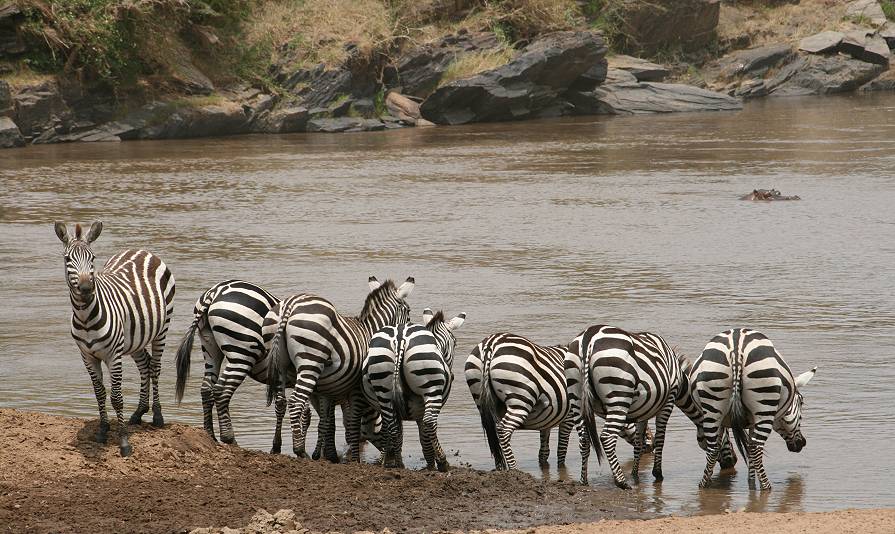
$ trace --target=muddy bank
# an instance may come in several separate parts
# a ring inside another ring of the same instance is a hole
[[[541,482],[522,472],[498,473],[459,468],[446,473],[380,469],[372,465],[334,465],[216,445],[199,429],[174,423],[157,430],[147,424],[132,430],[133,457],[122,459],[112,438],[106,446],[90,441],[98,422],[2,408],[0,418],[0,525],[8,532],[180,532],[206,526],[245,526],[258,509],[294,509],[296,521],[311,531],[391,530],[397,532],[507,528],[526,528],[538,525],[645,517],[634,495],[609,489],[586,488],[570,482]]]

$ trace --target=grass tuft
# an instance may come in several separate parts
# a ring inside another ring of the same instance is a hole
[[[460,79],[465,79],[480,73],[497,68],[506,64],[514,57],[514,50],[505,46],[500,48],[491,50],[482,50],[466,53],[459,56],[450,63],[443,74],[438,85],[440,87]]]

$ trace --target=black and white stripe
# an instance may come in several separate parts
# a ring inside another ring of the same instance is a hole
[[[160,426],[164,424],[158,390],[158,382],[165,339],[173,309],[175,282],[171,272],[160,258],[144,250],[127,250],[110,258],[100,273],[95,273],[94,256],[90,246],[102,232],[102,222],[94,222],[85,237],[80,224],[76,225],[74,235],[69,236],[65,223],[55,222],[55,232],[64,245],[65,270],[72,308],[71,331],[92,381],[100,416],[100,424],[96,439],[105,443],[110,426],[105,407],[106,391],[103,383],[101,363],[105,363],[111,377],[111,403],[117,415],[120,451],[124,457],[131,453],[127,428],[124,422],[123,401],[121,390],[122,356],[131,354],[138,367],[141,378],[139,405],[129,420],[130,424],[138,424],[149,409],[150,383],[152,388],[153,425]]]
[[[390,280],[380,284],[375,278],[370,277],[370,290],[361,313],[355,317],[340,315],[333,304],[323,298],[312,295],[297,295],[285,299],[278,310],[270,312],[279,319],[270,350],[276,364],[272,366],[268,394],[269,401],[290,382],[295,383],[289,404],[289,410],[293,436],[293,450],[298,457],[306,457],[301,417],[312,394],[316,393],[333,405],[346,400],[350,403],[347,417],[346,436],[349,446],[348,461],[360,459],[361,426],[367,405],[360,383],[361,365],[373,333],[386,325],[402,324],[408,320],[409,308],[405,300],[414,287],[414,278],[408,278],[399,288]],[[335,435],[335,418],[321,416],[320,435]]]
[[[800,430],[802,399],[801,389],[814,377],[816,367],[795,377],[770,340],[760,332],[748,329],[733,329],[718,334],[706,346],[699,358],[694,362],[690,377],[695,401],[702,412],[701,428],[706,442],[707,465],[700,486],[709,485],[718,453],[719,436],[730,427],[741,453],[747,457],[749,470],[749,486],[753,489],[756,474],[762,490],[769,490],[771,485],[763,466],[764,445],[772,430],[777,431],[784,439],[790,451],[799,452],[807,442]]]
[[[408,323],[396,326],[386,326],[372,336],[361,374],[364,394],[372,407],[382,415],[382,424],[386,446],[383,464],[387,467],[402,467],[403,420],[416,420],[427,469],[447,470],[449,465],[437,436],[437,423],[439,415],[449,395],[453,380],[452,366],[455,341],[453,332],[465,322],[465,312],[446,322],[442,312],[434,313],[427,308],[423,314],[424,325]]]
[[[510,443],[513,432],[518,429],[531,429],[549,432],[554,427],[560,427],[560,431],[578,426],[582,461],[581,483],[587,483],[587,462],[590,446],[583,428],[577,424],[580,419],[579,402],[580,361],[577,354],[569,352],[565,346],[540,346],[521,336],[505,333],[488,336],[474,348],[465,365],[465,377],[473,398],[479,410],[482,422],[497,469],[515,469],[516,463]],[[542,449],[540,460],[546,462]]]
[[[654,459],[653,474],[657,481],[662,479],[661,461],[667,423],[675,404],[697,424],[699,419],[699,412],[691,397],[687,375],[681,370],[689,364],[683,356],[679,358],[661,337],[650,333],[630,333],[612,326],[596,325],[584,330],[569,346],[569,351],[578,354],[583,364],[581,397],[583,423],[598,455],[601,447],[605,451],[616,485],[626,489],[630,488],[620,467],[616,452],[617,439],[631,422],[638,424],[638,435],[635,439],[635,454],[632,477],[637,480],[646,427],[649,419],[656,418],[653,446]],[[601,434],[597,435],[594,414],[602,416],[606,421]]]

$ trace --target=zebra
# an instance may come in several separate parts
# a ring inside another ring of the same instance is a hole
[[[756,330],[738,328],[725,331],[712,338],[694,363],[691,375],[693,398],[703,412],[702,429],[706,442],[706,468],[699,487],[705,487],[709,485],[718,453],[718,434],[730,427],[741,454],[747,458],[749,488],[754,489],[756,473],[762,490],[771,490],[771,485],[763,466],[764,445],[772,429],[781,434],[791,452],[800,452],[807,442],[800,429],[803,400],[801,390],[815,375],[817,367],[794,378],[790,369],[767,337]]]
[[[569,346],[569,351],[577,354],[582,362],[581,399],[582,420],[588,436],[599,456],[601,447],[606,454],[617,487],[631,489],[620,467],[616,453],[617,438],[629,423],[637,423],[639,435],[635,440],[635,452],[632,476],[637,481],[644,435],[649,419],[656,418],[653,446],[654,460],[652,473],[657,481],[662,481],[662,455],[667,423],[675,404],[695,423],[699,425],[700,413],[690,394],[690,386],[687,375],[681,370],[690,364],[684,356],[678,357],[660,336],[648,332],[632,333],[608,325],[595,325],[584,330]],[[604,417],[605,423],[601,434],[597,434],[594,418],[595,413]]]
[[[288,405],[293,436],[293,450],[297,457],[306,457],[301,417],[313,393],[332,402],[348,401],[349,413],[347,417],[346,437],[349,447],[346,460],[360,461],[361,425],[367,406],[360,383],[361,364],[373,333],[384,326],[402,324],[408,320],[409,308],[405,301],[416,283],[411,276],[398,288],[390,279],[381,283],[374,277],[369,278],[369,292],[360,315],[353,317],[340,315],[329,301],[315,295],[295,295],[284,300],[278,310],[272,310],[268,317],[279,317],[269,353],[274,360],[268,385],[268,403],[284,389],[294,375],[294,388]],[[334,435],[335,419],[321,417],[320,434]]]
[[[448,471],[449,464],[437,436],[437,419],[450,393],[453,380],[452,366],[455,341],[454,331],[464,323],[467,314],[463,313],[447,321],[441,311],[434,313],[428,308],[423,311],[423,325],[410,323],[382,328],[371,337],[367,355],[363,362],[361,375],[364,394],[370,405],[381,414],[386,447],[383,463],[384,467],[403,467],[402,454],[402,420],[413,420],[417,423],[424,457],[429,470]]]
[[[564,467],[568,444],[573,425],[560,425],[558,431],[557,454],[557,467]],[[545,468],[549,467],[549,459],[550,447],[549,443],[551,430],[540,430],[540,444],[538,458],[539,464],[541,468]],[[635,440],[637,437],[637,426],[634,424],[628,424],[622,432],[621,437],[632,446],[635,446]],[[642,445],[642,452],[651,453],[653,449],[652,447],[653,437],[651,430],[647,427],[645,432],[644,441]]]
[[[498,333],[487,337],[474,348],[465,364],[465,379],[480,413],[481,420],[497,470],[515,469],[516,463],[510,443],[513,432],[518,429],[533,429],[548,433],[553,427],[568,428],[577,427],[582,458],[581,483],[587,485],[587,464],[590,446],[586,433],[580,424],[579,398],[580,364],[577,354],[569,352],[565,345],[541,346],[524,337],[508,333]],[[542,447],[540,461],[546,462]]]
[[[122,379],[122,356],[131,355],[138,367],[141,379],[139,403],[128,424],[138,424],[149,409],[150,382],[152,386],[152,425],[161,428],[164,424],[158,388],[158,383],[165,340],[173,310],[175,282],[170,270],[160,258],[144,250],[127,250],[111,257],[100,273],[96,273],[91,245],[99,236],[104,225],[99,221],[94,222],[85,235],[80,224],[76,224],[73,236],[69,235],[66,224],[56,221],[55,234],[62,241],[66,275],[72,308],[71,331],[92,382],[101,420],[95,440],[105,444],[110,427],[106,410],[106,392],[103,382],[101,363],[105,363],[111,378],[111,402],[117,416],[120,454],[128,457],[132,452],[124,419],[121,385]]]

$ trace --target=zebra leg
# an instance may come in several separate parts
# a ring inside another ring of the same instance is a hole
[[[510,442],[513,434],[524,422],[531,412],[532,407],[524,403],[521,398],[517,403],[514,399],[508,399],[505,415],[497,424],[497,435],[499,443],[504,459],[504,466],[496,465],[497,470],[504,469],[511,470],[516,468],[516,462]]]
[[[750,463],[757,476],[760,485],[761,491],[767,491],[771,490],[771,484],[768,478],[763,465],[763,454],[765,443],[772,430],[772,421],[759,421],[754,428],[754,432],[749,449]]]
[[[103,375],[101,361],[88,354],[82,352],[82,359],[91,379],[99,411],[99,427],[94,439],[99,443],[106,443],[108,432],[110,426],[107,415],[106,406],[106,391],[103,382]]]
[[[124,457],[130,456],[132,449],[128,439],[128,430],[125,424],[122,390],[122,356],[119,354],[112,358],[111,364],[108,364],[110,373],[111,383],[111,402],[117,417],[119,438],[120,454]]]
[[[361,461],[361,419],[364,412],[368,405],[362,391],[358,387],[349,394],[348,413],[345,419],[345,433],[348,444],[348,450],[346,454],[346,461],[358,463]]]
[[[632,477],[635,482],[639,481],[639,466],[641,457],[644,450],[645,429],[648,422],[642,422],[634,425],[633,432],[630,439],[632,443],[634,451],[634,458],[632,470]],[[626,427],[624,435],[627,441],[630,426]]]
[[[142,350],[132,355],[140,373],[140,392],[138,405],[135,411],[131,416],[128,423],[135,425],[141,423],[142,416],[149,411],[150,378],[149,363],[150,357],[148,351]]]
[[[575,427],[574,420],[568,419],[560,424],[558,433],[557,452],[557,467],[564,467],[565,465],[569,442],[572,430]]]
[[[274,436],[270,454],[278,454],[281,452],[282,440],[282,423],[286,410],[287,404],[285,396],[282,391],[277,391],[275,399],[275,409],[276,423]],[[310,423],[310,410],[308,407],[306,411],[308,418],[308,426]]]
[[[725,431],[722,437],[722,442],[720,451],[719,462],[721,469],[732,469],[736,464],[738,460],[737,456],[731,444],[729,432]]]
[[[203,414],[203,426],[205,431],[213,440],[217,441],[214,430],[213,420],[215,400],[214,399],[214,387],[217,382],[223,360],[223,354],[215,343],[210,330],[201,330],[200,332],[204,363],[204,375],[200,390],[202,400]]]
[[[151,349],[151,355],[149,365],[150,378],[152,383],[152,408],[153,416],[152,425],[160,429],[164,424],[164,420],[160,401],[159,386],[159,380],[161,368],[162,356],[165,344],[165,335],[167,328],[167,321],[165,329],[153,342]]]
[[[591,447],[591,443],[584,424],[577,424],[577,431],[579,439],[579,447],[581,455],[582,466],[581,467],[581,485],[588,485],[588,464]]]
[[[545,468],[549,467],[549,457],[550,449],[549,442],[551,429],[540,430],[540,444],[538,456],[538,463],[541,468]]]
[[[218,380],[214,387],[214,395],[218,416],[218,424],[220,440],[224,443],[231,444],[236,444],[235,436],[229,411],[229,405],[235,390],[241,385],[252,368],[243,362],[238,362],[228,359],[221,372]]]
[[[619,435],[623,432],[627,423],[626,419],[628,405],[620,405],[618,406],[613,406],[614,410],[607,413],[603,429],[599,437],[606,457],[613,474],[614,482],[619,488],[626,489],[631,489],[631,487],[627,482],[625,476],[620,467],[616,452],[616,446]]]
[[[336,417],[335,416],[336,402],[326,398],[321,401],[321,412],[319,412],[318,435],[318,440],[314,455],[314,459],[322,458],[333,463],[339,463],[338,453],[335,442]],[[343,415],[346,408],[342,405]]]
[[[718,458],[721,444],[719,435],[720,431],[727,431],[718,427],[717,423],[711,419],[704,419],[703,423],[704,435],[706,442],[706,465],[703,477],[699,484],[700,488],[709,487],[716,462]]]
[[[306,434],[302,426],[303,416],[312,396],[315,392],[319,378],[323,370],[323,362],[314,357],[306,358],[299,356],[291,356],[293,367],[298,371],[294,388],[289,403],[290,422],[293,435],[293,451],[298,458],[306,458],[305,438]],[[320,416],[320,422],[318,427],[321,432],[325,430],[326,425],[330,425],[334,429],[334,421],[327,422],[323,412],[318,412]],[[333,436],[333,449],[335,449]],[[334,413],[334,406],[331,411]]]
[[[668,421],[674,407],[674,397],[670,397],[659,413],[656,418],[656,428],[653,445],[654,462],[652,471],[655,481],[662,481],[664,477],[662,473],[662,459],[664,442]],[[641,437],[638,441],[642,442],[642,437],[646,430],[638,432]]]
[[[440,402],[434,402],[426,406],[422,420],[422,427],[423,433],[427,438],[429,444],[428,448],[433,455],[438,471],[447,472],[450,467],[445,454],[440,444],[437,434],[437,422],[442,407]],[[427,464],[430,464],[430,458],[426,457]],[[427,448],[424,442],[424,455]]]

